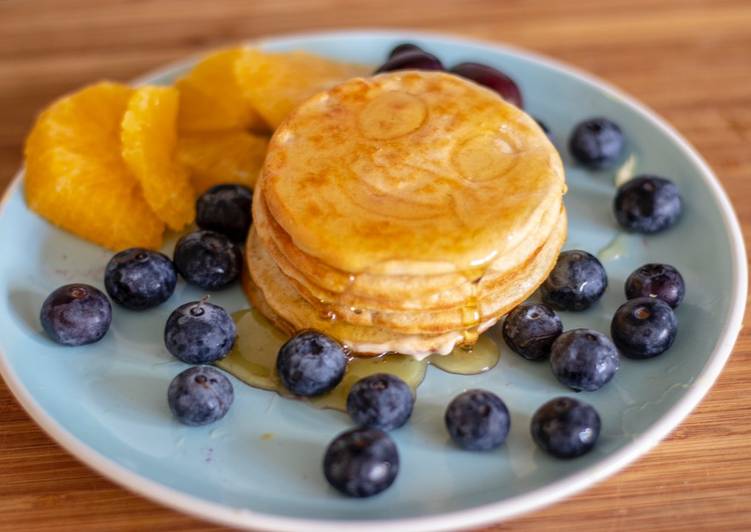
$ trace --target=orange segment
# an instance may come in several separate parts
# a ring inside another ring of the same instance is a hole
[[[350,78],[369,75],[372,69],[369,67],[339,62],[302,52],[272,53],[254,49],[246,49],[235,63],[236,78],[250,104],[258,111],[265,121],[275,129],[293,108],[317,92]]]
[[[38,118],[25,144],[26,169],[25,176],[25,196],[30,208],[53,223],[81,237],[113,250],[136,246],[158,248],[161,244],[164,225],[152,212],[142,195],[137,181],[128,170],[120,155],[120,124],[132,90],[124,85],[102,81],[52,103]]]
[[[259,115],[244,97],[243,93],[235,78],[235,63],[242,53],[242,49],[230,49],[213,53],[201,61],[184,77],[178,80],[175,85],[180,92],[181,102],[178,123],[181,131],[206,131],[238,128],[263,131],[268,129]]]
[[[200,194],[215,185],[226,183],[242,184],[250,187],[254,186],[264,160],[268,142],[266,137],[251,134],[241,130],[228,130],[230,131],[184,134],[178,138],[177,153],[178,160],[189,170],[195,191]]]
[[[186,169],[176,161],[175,152],[177,139],[176,124],[179,102],[179,93],[174,87],[155,87],[147,86],[135,90],[128,102],[127,109],[123,118],[121,134],[123,158],[141,185],[145,199],[156,215],[172,229],[177,231],[192,222],[195,216],[195,195]]]

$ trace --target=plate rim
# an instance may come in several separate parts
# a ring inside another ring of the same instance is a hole
[[[17,401],[38,426],[62,448],[102,476],[131,492],[174,510],[204,520],[235,527],[296,532],[301,529],[313,532],[327,532],[357,529],[367,532],[453,530],[502,521],[550,505],[602,481],[648,452],[677,427],[708,393],[731,354],[743,323],[748,287],[747,256],[739,221],[732,205],[717,177],[697,150],[662,117],[627,93],[605,81],[574,66],[513,45],[451,33],[404,29],[368,28],[286,33],[239,41],[243,45],[260,45],[326,37],[361,38],[367,35],[400,39],[436,39],[447,43],[470,44],[514,55],[596,87],[607,95],[621,101],[675,143],[686,158],[695,166],[720,207],[723,224],[730,240],[732,265],[732,298],[729,315],[720,334],[720,339],[697,377],[674,406],[647,430],[613,454],[569,476],[518,496],[468,509],[419,517],[378,520],[327,520],[279,516],[207,501],[145,478],[92,449],[65,429],[39,405],[13,370],[8,357],[0,349],[0,374]],[[129,83],[138,85],[160,76],[164,76],[193,63],[203,54],[200,52],[142,74]],[[0,215],[20,186],[25,169],[22,165],[0,198]]]

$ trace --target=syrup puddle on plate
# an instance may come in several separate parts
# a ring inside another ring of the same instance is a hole
[[[481,335],[473,349],[469,350],[458,347],[453,350],[451,354],[447,355],[432,355],[426,360],[432,365],[446,372],[463,375],[472,375],[486,372],[496,366],[500,357],[500,350],[496,343],[487,335]]]
[[[597,256],[602,262],[610,262],[617,261],[624,258],[628,258],[643,251],[642,249],[635,249],[639,247],[644,248],[646,244],[645,240],[640,236],[618,231],[607,245],[598,251]]]
[[[620,187],[621,186],[634,177],[635,170],[637,161],[635,156],[632,152],[614,174],[613,182],[616,187]]]
[[[627,254],[626,235],[623,233],[617,233],[606,246],[598,251],[597,256],[602,262],[609,262],[618,260]]]
[[[310,404],[320,408],[330,408],[345,411],[347,396],[352,385],[366,376],[377,373],[389,373],[398,376],[408,384],[414,393],[423,380],[429,363],[446,372],[468,375],[490,370],[497,364],[500,357],[500,349],[492,339],[485,335],[480,338],[472,351],[458,347],[449,355],[433,355],[421,361],[410,356],[390,353],[372,357],[351,357],[343,381],[331,391],[321,396],[304,400]],[[275,369],[277,353],[288,338],[255,309],[246,309],[232,314],[237,326],[238,336],[232,352],[215,364],[252,387],[274,391],[285,397],[292,397],[280,382]]]

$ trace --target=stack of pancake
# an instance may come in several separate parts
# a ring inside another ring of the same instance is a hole
[[[554,265],[566,235],[566,217],[562,201],[566,189],[561,159],[534,119],[485,88],[447,73],[404,71],[350,80],[311,98],[290,115],[273,135],[261,176],[254,192],[253,225],[246,249],[249,274],[244,284],[253,305],[279,327],[291,333],[303,329],[316,329],[331,335],[358,354],[402,353],[420,357],[451,352],[456,345],[473,346],[479,335],[538,288]]]

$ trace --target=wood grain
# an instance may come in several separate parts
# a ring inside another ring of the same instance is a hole
[[[747,236],[751,222],[751,5],[747,0],[572,0],[568,1],[470,0],[449,2],[437,0],[278,0],[274,1],[232,0],[0,0],[0,188],[7,184],[20,163],[22,141],[36,112],[54,97],[66,91],[104,77],[125,81],[147,70],[200,50],[251,37],[297,31],[372,26],[430,29],[507,42],[546,54],[593,72],[635,95],[677,127],[702,153],[719,176],[733,200]],[[663,444],[626,470],[582,494],[530,515],[487,529],[492,530],[742,530],[751,528],[751,419],[748,396],[751,373],[751,335],[745,326],[730,362],[706,400]],[[40,431],[0,383],[0,530],[218,530],[213,526],[173,512],[124,491],[77,462]]]

